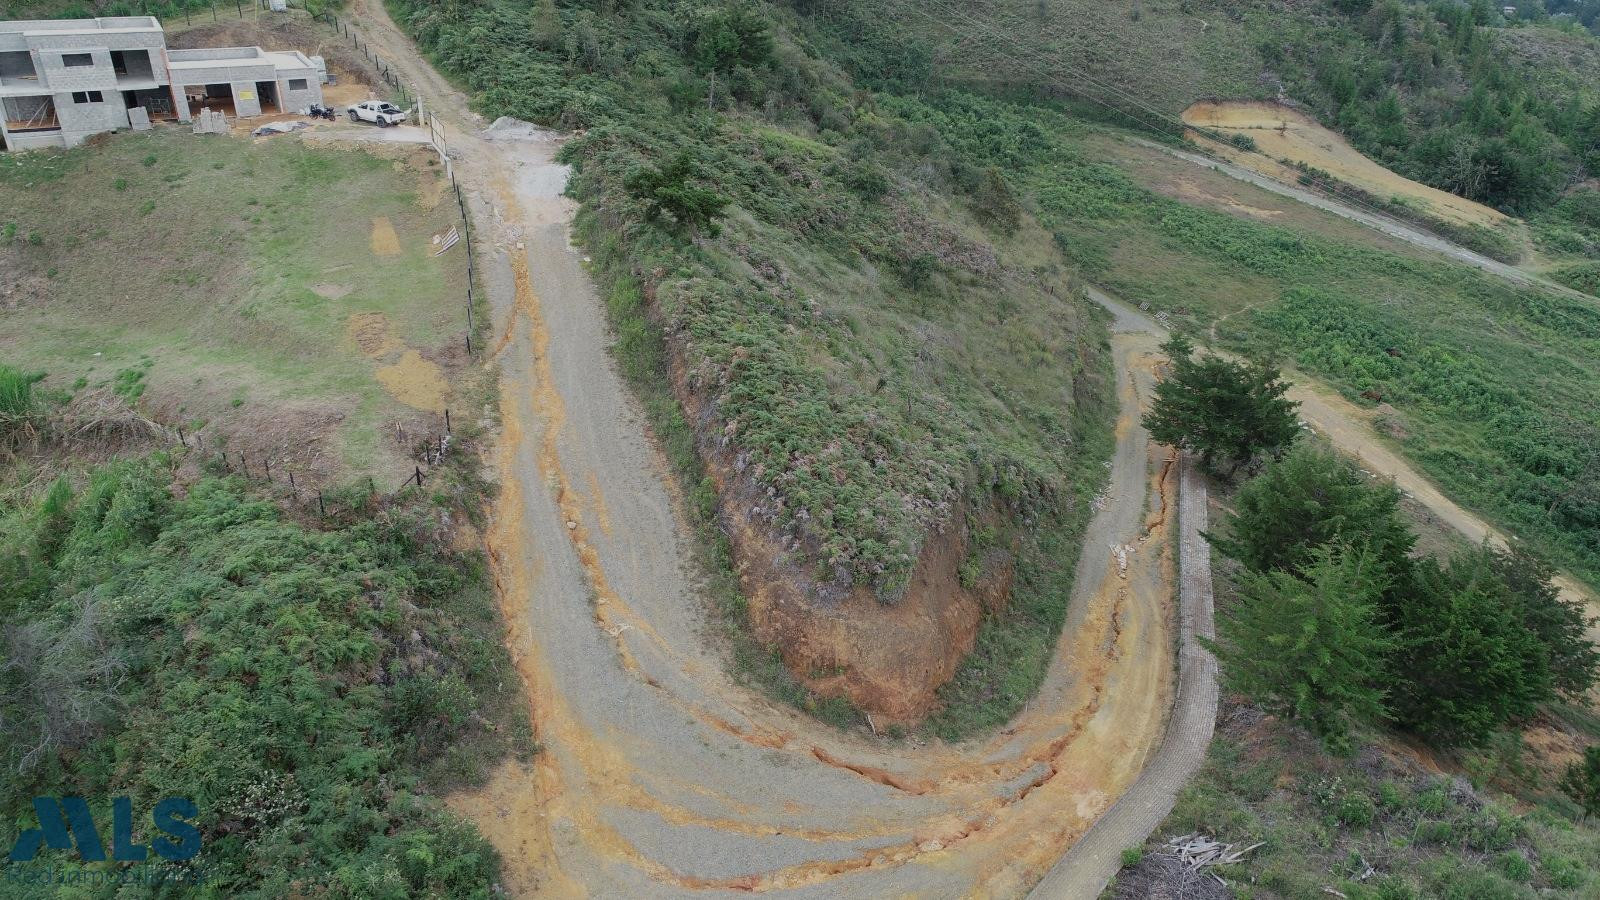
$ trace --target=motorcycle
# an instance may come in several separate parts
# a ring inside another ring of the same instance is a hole
[[[313,118],[325,119],[333,122],[336,118],[335,110],[331,107],[322,106],[317,104],[312,104],[309,109],[309,115]]]

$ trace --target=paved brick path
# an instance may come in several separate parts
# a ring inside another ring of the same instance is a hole
[[[1142,844],[1172,810],[1179,792],[1203,763],[1213,732],[1218,701],[1217,662],[1198,642],[1196,636],[1213,637],[1213,603],[1209,545],[1202,535],[1207,519],[1207,487],[1192,458],[1182,463],[1179,501],[1180,625],[1179,683],[1175,704],[1162,745],[1138,779],[1036,886],[1030,896],[1044,900],[1093,900],[1120,868],[1122,851]]]

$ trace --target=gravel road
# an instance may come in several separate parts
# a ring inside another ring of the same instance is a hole
[[[1465,248],[1445,239],[1381,214],[1370,212],[1320,194],[1299,188],[1223,160],[1138,138],[1129,138],[1132,142],[1225,174],[1234,178],[1367,226],[1393,237],[1475,267],[1521,286],[1534,286],[1593,303],[1593,298],[1509,264],[1501,262]]]
[[[350,12],[365,40],[443,114],[449,148],[478,226],[480,265],[494,308],[493,362],[501,372],[500,496],[486,538],[512,651],[527,691],[542,752],[529,767],[507,762],[483,789],[451,798],[505,855],[508,890],[519,895],[714,896],[773,891],[799,897],[1022,895],[1128,786],[1159,747],[1174,687],[1175,621],[1170,607],[1177,472],[1138,427],[1140,397],[1148,395],[1155,348],[1144,335],[1118,339],[1120,418],[1108,494],[1089,531],[1062,641],[1041,692],[1006,730],[956,747],[840,734],[731,682],[706,626],[674,489],[645,422],[612,363],[603,307],[567,234],[573,205],[561,196],[567,172],[553,161],[561,137],[517,122],[487,128],[465,112],[466,100],[424,63],[376,0],[355,0]]]

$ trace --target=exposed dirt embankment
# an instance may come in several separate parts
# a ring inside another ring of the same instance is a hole
[[[727,533],[754,635],[762,644],[776,648],[797,680],[823,698],[844,697],[875,718],[877,725],[916,723],[935,708],[937,689],[951,679],[962,659],[972,650],[983,614],[1003,609],[1010,595],[1014,565],[1011,551],[993,547],[980,554],[964,585],[961,571],[972,547],[966,516],[958,514],[943,529],[927,535],[905,591],[894,603],[881,602],[872,587],[817,580],[805,548],[785,544],[762,512],[770,498],[739,460],[737,448],[724,443],[711,399],[692,385],[685,372],[681,347],[669,350],[669,375],[675,394],[694,429],[699,454],[717,490],[719,516]],[[988,510],[979,516],[987,526],[1000,524],[1000,514]]]

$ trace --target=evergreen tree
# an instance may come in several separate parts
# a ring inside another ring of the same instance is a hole
[[[1397,719],[1406,727],[1434,741],[1449,744],[1477,744],[1508,723],[1533,715],[1539,704],[1555,698],[1547,647],[1524,623],[1503,582],[1484,554],[1463,554],[1443,568],[1433,559],[1418,560],[1410,587],[1386,612],[1397,639],[1394,671],[1397,677],[1392,707]]]
[[[693,44],[692,56],[695,67],[702,73],[718,71],[728,72],[739,66],[751,68],[766,65],[771,61],[775,46],[771,24],[754,4],[749,2],[734,2],[708,11],[699,21]]]
[[[1220,640],[1212,646],[1223,665],[1227,688],[1246,695],[1269,711],[1303,722],[1333,750],[1348,750],[1350,722],[1380,718],[1384,714],[1383,671],[1392,642],[1378,621],[1379,600],[1386,579],[1381,562],[1370,550],[1328,547],[1316,549],[1301,578],[1283,571],[1246,573],[1241,580],[1239,598],[1219,619]]]
[[[1600,814],[1600,746],[1592,746],[1585,749],[1583,759],[1570,765],[1560,781],[1560,788],[1581,807],[1585,816]]]
[[[1317,549],[1335,542],[1369,547],[1391,585],[1403,581],[1415,539],[1399,510],[1399,491],[1391,484],[1370,482],[1348,461],[1324,446],[1304,442],[1264,468],[1260,475],[1241,486],[1231,513],[1209,539],[1218,550],[1256,572],[1297,571],[1308,563]]]
[[[1229,475],[1259,454],[1278,451],[1292,443],[1299,433],[1295,413],[1297,404],[1284,398],[1288,387],[1277,368],[1262,362],[1237,363],[1213,355],[1195,356],[1193,344],[1176,334],[1162,348],[1172,361],[1172,372],[1157,386],[1155,402],[1143,421],[1155,441],[1198,452],[1208,470],[1219,458],[1231,461]]]
[[[1570,697],[1581,698],[1596,682],[1600,653],[1586,635],[1593,622],[1581,602],[1563,600],[1553,582],[1554,570],[1546,561],[1523,547],[1515,546],[1507,551],[1486,547],[1479,551],[1486,555],[1488,565],[1504,584],[1507,604],[1517,612],[1524,626],[1542,642],[1548,652],[1550,674],[1555,688]]]

